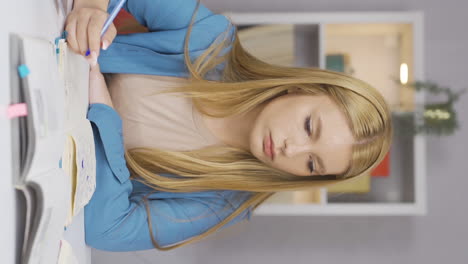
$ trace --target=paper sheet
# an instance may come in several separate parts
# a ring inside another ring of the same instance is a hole
[[[75,255],[71,246],[66,240],[62,239],[60,242],[60,251],[58,259],[57,264],[79,264],[79,263]]]
[[[57,68],[55,46],[53,43],[43,39],[27,36],[21,36],[24,56],[23,64],[27,66],[30,72],[23,80],[26,97],[28,104],[28,119],[34,131],[30,142],[35,142],[30,147],[33,151],[27,158],[31,163],[28,169],[34,173],[25,172],[24,180],[26,181],[31,179],[39,172],[47,171],[57,167],[57,163],[60,158],[64,144],[64,115],[66,106],[64,100],[65,96]],[[49,147],[52,145],[56,147]]]
[[[15,52],[16,60],[12,68],[24,67],[28,69],[27,74],[21,76],[19,89],[25,94],[24,98],[27,108],[28,133],[24,133],[22,144],[28,148],[22,152],[24,157],[23,164],[29,164],[21,168],[22,175],[18,175],[14,187],[25,195],[26,219],[21,258],[22,263],[60,263],[78,263],[73,254],[70,244],[59,240],[63,237],[64,225],[71,223],[73,218],[89,201],[95,189],[96,166],[93,134],[91,124],[86,118],[88,108],[89,66],[84,57],[75,53],[69,49],[63,38],[57,43],[51,40],[13,33],[14,44],[18,47]],[[71,9],[73,0],[57,0],[57,12],[65,16]],[[58,166],[60,158],[63,166]]]
[[[83,57],[70,50],[64,40],[59,40],[58,69],[64,83],[66,107],[65,124],[65,129],[68,137],[66,146],[62,157],[68,174],[72,179],[72,201],[71,210],[66,225],[70,224],[73,216],[77,215],[82,208],[88,203],[94,192],[96,184],[95,176],[96,166],[94,142],[93,132],[90,122],[86,118],[88,106],[89,66]]]

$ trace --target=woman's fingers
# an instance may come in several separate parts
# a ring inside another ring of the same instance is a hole
[[[94,51],[96,52],[97,56],[99,56],[100,47],[101,45],[101,41],[100,34],[107,17],[106,13],[100,13],[102,14],[92,16],[89,22],[88,27],[88,40],[89,48],[91,52]]]
[[[117,32],[116,28],[113,23],[111,23],[104,35],[102,39],[103,45],[102,47],[105,51],[113,41],[117,34]]]
[[[85,11],[85,8],[82,9],[78,11],[82,13],[82,14],[78,16],[78,18],[76,28],[76,37],[80,54],[85,55],[87,50],[88,50],[88,26],[91,15],[91,13]]]
[[[97,8],[91,8],[83,7],[72,11],[67,17],[65,29],[68,33],[67,40],[70,48],[77,53],[82,55],[86,55],[87,50],[95,51],[98,57],[101,48],[107,49],[117,35],[117,30],[112,22],[101,39],[101,32],[106,20],[109,15],[107,12]]]
[[[68,45],[74,52],[79,53],[78,43],[76,37],[76,17],[72,15],[71,15],[67,17],[67,20],[65,29],[68,33],[67,37],[67,41]]]

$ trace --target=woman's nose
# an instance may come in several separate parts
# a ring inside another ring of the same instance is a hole
[[[311,148],[311,144],[310,142],[300,141],[296,141],[286,140],[285,145],[284,145],[282,150],[285,155],[289,157],[293,157],[300,154],[307,152],[309,152]]]

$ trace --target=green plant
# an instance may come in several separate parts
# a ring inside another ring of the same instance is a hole
[[[453,134],[459,127],[457,116],[453,106],[454,104],[467,89],[465,88],[458,92],[453,92],[449,87],[442,87],[437,83],[429,81],[425,82],[421,81],[417,81],[409,84],[403,85],[401,87],[413,89],[417,92],[424,91],[436,95],[443,94],[447,96],[447,100],[442,102],[424,104],[424,111],[423,115],[415,115],[415,112],[411,112],[395,113],[394,119],[395,117],[402,125],[403,133],[410,133],[413,135],[422,133],[428,135],[447,136]],[[394,80],[399,83],[399,80]]]

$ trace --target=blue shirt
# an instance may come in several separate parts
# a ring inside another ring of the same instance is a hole
[[[221,190],[181,193],[157,191],[129,178],[130,174],[125,162],[122,129],[122,119],[112,107],[99,103],[92,103],[88,109],[87,118],[91,123],[94,137],[96,160],[96,189],[90,201],[84,208],[86,244],[97,249],[109,251],[131,251],[153,249],[148,224],[148,216],[142,198],[150,192],[154,192],[147,197],[150,210],[153,235],[158,244],[163,247],[180,243],[206,231],[227,217],[245,201],[252,196],[251,192],[243,191]],[[98,58],[102,73],[129,73],[163,75],[184,77],[188,75],[183,56],[183,40],[196,4],[195,0],[128,0],[123,8],[130,13],[151,32],[117,36],[106,52],[102,49]],[[200,4],[189,47],[193,58],[203,52],[227,27],[229,22],[226,17],[213,13]],[[228,227],[244,219],[250,219],[250,207],[220,229]],[[116,4],[117,0],[110,0],[108,11]],[[172,174],[161,173],[164,177],[178,177]]]

